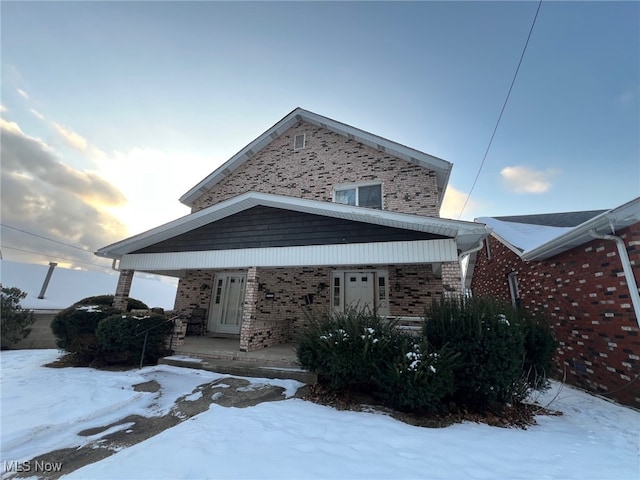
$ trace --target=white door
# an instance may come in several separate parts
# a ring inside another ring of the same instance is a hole
[[[367,309],[371,312],[375,312],[374,293],[374,272],[356,272],[346,272],[344,276],[345,280],[345,306],[348,308],[355,308],[361,310]]]
[[[209,322],[209,330],[218,333],[239,334],[242,318],[246,278],[246,274],[230,273],[221,273],[216,275],[214,285],[211,307],[211,314]]]

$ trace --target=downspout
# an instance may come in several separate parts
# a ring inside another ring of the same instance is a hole
[[[462,271],[462,262],[465,256],[467,256],[482,249],[484,244],[484,239],[479,241],[478,245],[460,253],[458,257],[461,273]],[[464,293],[466,289],[465,285],[466,283],[466,279],[468,271],[468,264],[467,268],[464,272],[464,275],[462,279],[462,292]]]
[[[638,287],[632,269],[632,267],[625,244],[621,237],[614,235],[600,234],[595,231],[595,229],[591,229],[589,232],[592,237],[605,240],[610,240],[615,242],[617,246],[619,255],[625,276],[626,281],[630,294],[639,328],[640,328],[640,294],[638,291]]]

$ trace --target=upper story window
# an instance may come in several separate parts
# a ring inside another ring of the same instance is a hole
[[[371,208],[382,209],[382,184],[364,184],[362,185],[350,185],[338,186],[334,188],[334,201],[337,203]]]
[[[306,135],[307,134],[304,133],[300,134],[296,134],[294,138],[294,150],[304,149],[306,146]]]

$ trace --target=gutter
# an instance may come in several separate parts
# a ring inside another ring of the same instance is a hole
[[[638,286],[633,273],[631,264],[625,244],[621,237],[615,235],[601,234],[597,233],[595,229],[590,229],[589,234],[593,237],[599,239],[614,241],[617,246],[619,255],[625,276],[626,281],[630,294],[639,328],[640,328],[640,294],[638,291]]]

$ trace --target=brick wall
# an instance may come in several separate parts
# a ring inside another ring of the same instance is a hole
[[[244,351],[250,351],[293,340],[308,322],[309,314],[322,314],[330,308],[331,267],[307,268],[296,268],[251,268],[246,271],[247,279],[240,348]],[[389,308],[391,316],[422,316],[432,300],[441,298],[442,292],[442,281],[434,275],[430,265],[391,265],[387,266],[350,267],[345,265],[339,269],[360,270],[387,270],[389,274]],[[174,310],[189,314],[195,306],[209,309],[216,270],[198,270],[188,272],[187,276],[181,280]]]
[[[557,339],[560,345],[555,361],[558,376],[566,372],[568,382],[615,399],[625,404],[640,408],[640,332],[615,242],[605,240],[595,240],[545,261],[524,262],[514,253],[494,238],[490,237],[492,259],[488,259],[486,249],[478,252],[471,288],[475,295],[493,295],[509,300],[510,296],[507,275],[512,272],[516,272],[522,305],[525,309],[545,314],[551,321]],[[617,233],[625,240],[636,280],[640,285],[640,223]]]
[[[369,147],[343,136],[305,122],[299,122],[246,162],[234,172],[196,200],[192,208],[194,212],[245,192],[254,191],[332,202],[332,190],[335,185],[363,181],[383,181],[383,209],[391,211],[418,214],[437,217],[439,213],[438,193],[435,172]],[[306,148],[294,151],[293,142],[295,134],[306,133]]]

